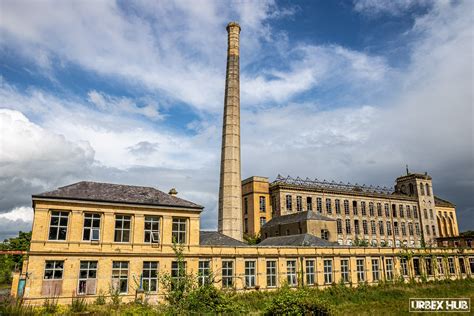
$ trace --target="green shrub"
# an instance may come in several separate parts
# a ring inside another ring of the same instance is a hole
[[[70,308],[71,311],[76,313],[85,312],[87,309],[87,302],[86,302],[84,297],[73,297],[72,300]]]
[[[106,303],[106,299],[104,294],[102,290],[100,290],[98,295],[94,303],[96,305],[105,305]]]
[[[43,312],[47,314],[54,314],[58,311],[58,307],[57,300],[53,298],[51,300],[48,298],[44,300],[43,305]]]
[[[278,291],[268,304],[265,310],[265,315],[329,315],[330,310],[329,305],[327,302],[317,296],[309,295],[309,292],[302,289],[296,290],[292,290],[288,288],[283,288]]]
[[[32,306],[24,304],[23,305],[21,299],[16,299],[10,296],[9,296],[2,298],[0,301],[0,315],[23,316],[35,315],[35,310]]]

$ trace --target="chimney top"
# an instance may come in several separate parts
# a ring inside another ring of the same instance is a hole
[[[239,31],[239,34],[241,29],[241,28],[239,24],[236,22],[232,22],[228,23],[228,24],[226,28],[226,29],[229,33],[230,28],[233,27],[238,27]]]
[[[169,192],[168,194],[172,196],[174,196],[178,194],[178,193],[175,188],[172,188]]]

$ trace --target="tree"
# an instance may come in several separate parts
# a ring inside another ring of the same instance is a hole
[[[16,255],[4,254],[0,256],[0,284],[7,283],[11,283],[11,273],[16,267],[21,268],[25,255]],[[10,239],[5,239],[3,243],[0,243],[0,250],[10,250],[25,251],[29,250],[30,243],[31,239],[31,232],[24,232],[20,231],[18,237],[8,238]]]

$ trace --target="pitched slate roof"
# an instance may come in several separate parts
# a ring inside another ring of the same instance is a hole
[[[200,245],[203,246],[248,246],[247,244],[235,239],[215,231],[200,231]]]
[[[307,220],[316,220],[331,221],[335,221],[335,219],[333,219],[315,212],[311,211],[307,211],[303,212],[297,212],[297,213],[280,216],[275,217],[273,218],[262,227],[272,227],[283,224],[287,224],[291,223],[300,222]]]
[[[436,196],[434,198],[435,202],[435,206],[446,207],[455,207],[455,204],[452,203],[446,200],[440,198]]]
[[[186,208],[190,208],[202,210],[202,206],[166,193],[151,187],[125,185],[105,183],[82,181],[47,192],[39,194],[33,195],[33,199],[38,198],[64,199],[85,201],[104,202],[132,204],[161,206],[168,206]]]
[[[311,234],[297,234],[299,235],[294,235],[271,237],[267,238],[258,244],[257,246],[298,246],[319,247],[336,247],[340,245],[336,242],[330,242],[317,237]]]

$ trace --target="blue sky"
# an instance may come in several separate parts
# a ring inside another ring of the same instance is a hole
[[[408,163],[412,171],[428,172],[434,177],[434,193],[457,204],[461,230],[474,229],[473,102],[472,1],[357,0],[351,1],[222,1],[139,1],[16,1],[2,0],[0,14],[0,153],[0,229],[5,236],[16,233],[10,228],[27,229],[31,222],[31,195],[79,180],[90,180],[153,186],[166,191],[175,186],[181,196],[204,205],[202,229],[216,228],[219,154],[226,55],[226,23],[237,20],[242,26],[241,39],[242,170],[244,176],[259,175],[274,178],[279,174],[390,186]]]

